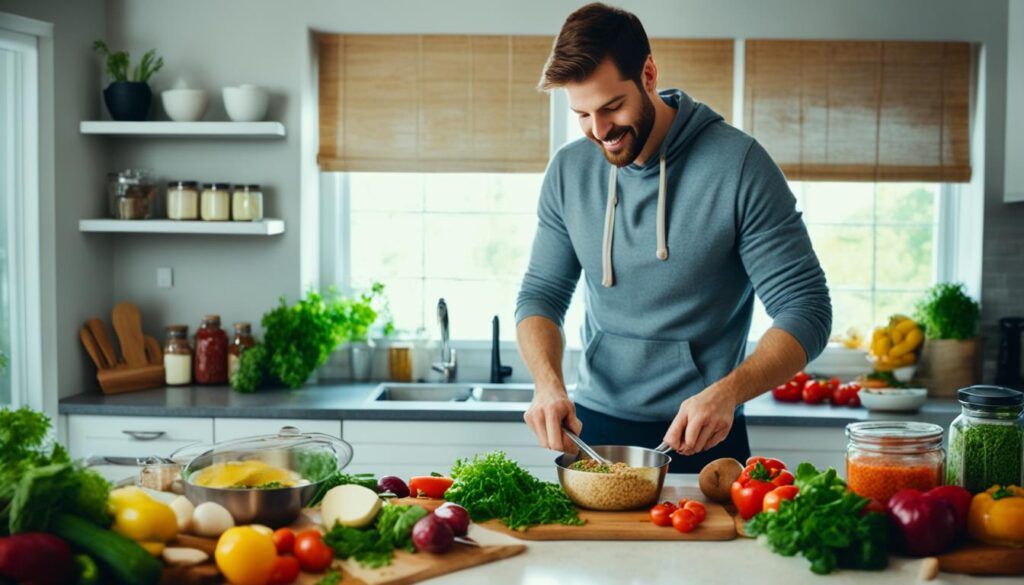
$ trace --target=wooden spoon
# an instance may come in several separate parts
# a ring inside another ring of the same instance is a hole
[[[90,357],[99,371],[114,366],[108,366],[106,362],[103,354],[97,342],[87,326],[80,329],[80,339]]]
[[[130,368],[140,368],[149,364],[146,354],[144,336],[141,323],[141,316],[138,306],[132,303],[123,302],[115,305],[112,316],[114,330],[118,338],[124,358]]]

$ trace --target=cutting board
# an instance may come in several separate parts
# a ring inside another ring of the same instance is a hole
[[[1001,547],[971,542],[949,553],[938,556],[940,571],[951,573],[960,573],[976,575],[1024,575],[1024,549]]]
[[[652,541],[684,541],[688,540],[709,541],[733,540],[737,535],[733,518],[720,504],[707,501],[697,487],[672,487],[663,488],[659,501],[677,501],[681,498],[693,499],[703,502],[707,511],[706,519],[691,533],[682,533],[671,527],[659,527],[650,522],[648,509],[620,512],[580,510],[580,516],[587,522],[581,526],[568,526],[553,524],[536,526],[523,531],[511,530],[496,519],[479,524],[479,526],[524,540],[546,541],[551,540],[613,540]],[[417,504],[431,509],[440,505],[443,501],[418,498],[403,498],[394,502],[405,505]]]
[[[341,585],[406,585],[517,555],[526,549],[525,545],[489,545],[477,547],[456,543],[453,549],[444,554],[412,553],[396,549],[392,565],[378,569],[369,569],[361,566],[353,560],[335,561],[334,566],[342,571]],[[210,555],[212,561],[186,568],[165,568],[162,583],[168,585],[203,585],[223,582],[213,560],[216,543],[215,539],[180,534],[173,545],[200,549]],[[295,531],[308,529],[316,526],[317,512],[307,511],[291,526]],[[313,585],[321,579],[323,574],[302,573],[295,583],[299,585]]]

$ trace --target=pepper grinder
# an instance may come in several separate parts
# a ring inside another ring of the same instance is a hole
[[[1001,336],[999,351],[996,384],[1013,388],[1018,388],[1022,386],[1021,371],[1021,335],[1024,328],[1024,318],[1018,317],[1007,317],[999,320],[999,325]]]

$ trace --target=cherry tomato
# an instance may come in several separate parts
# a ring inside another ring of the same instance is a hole
[[[691,501],[690,500],[686,498],[680,498],[677,503],[676,508],[683,508],[687,502]]]
[[[831,392],[827,381],[809,380],[802,391],[802,396],[805,403],[810,404],[818,404],[828,399]]]
[[[845,386],[841,386],[831,392],[831,401],[833,405],[840,406],[848,404],[850,398],[850,394]]]
[[[686,502],[683,508],[692,512],[696,517],[698,524],[704,521],[706,517],[706,509],[703,503],[697,501],[691,500]]]
[[[292,556],[277,556],[268,581],[268,585],[288,585],[292,583],[297,579],[300,572],[300,565],[298,560]]]
[[[294,553],[303,571],[318,573],[327,569],[331,564],[334,554],[332,549],[324,543],[319,532],[311,529],[300,532],[295,536]]]
[[[860,388],[859,386],[852,391],[850,398],[847,404],[850,407],[861,407],[861,401],[859,395]]]
[[[832,390],[838,389],[841,385],[841,380],[837,377],[832,377],[829,381],[829,385]]]
[[[793,485],[784,485],[776,488],[764,496],[762,511],[778,511],[781,501],[786,500],[792,500],[798,493],[798,488]]]
[[[683,508],[681,509],[677,509],[671,516],[672,525],[678,532],[685,533],[691,532],[696,527],[698,523],[696,515],[688,509]]]
[[[295,534],[290,528],[281,528],[275,531],[274,531],[272,536],[277,552],[281,555],[290,553],[293,551],[295,540]]]
[[[650,519],[652,523],[658,526],[666,527],[672,525],[671,514],[676,510],[674,509],[662,504],[657,504],[649,510]]]
[[[792,382],[795,382],[801,390],[805,384],[809,381],[810,377],[806,372],[801,371],[796,374],[792,380]]]

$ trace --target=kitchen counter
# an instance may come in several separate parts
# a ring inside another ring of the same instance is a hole
[[[313,384],[299,390],[266,390],[250,394],[237,393],[225,386],[200,386],[170,387],[113,395],[85,393],[62,399],[59,404],[59,414],[241,418],[265,418],[371,420],[521,422],[525,403],[499,402],[411,402],[371,401],[377,384]],[[946,427],[961,410],[956,400],[930,399],[918,413],[875,413],[865,409],[794,403],[779,403],[766,394],[746,403],[745,410],[748,425],[823,427],[843,428],[848,423],[863,420],[910,420],[930,422]]]
[[[476,585],[480,583],[491,585],[645,585],[661,583],[685,584],[786,583],[820,583],[824,585],[862,585],[867,579],[874,585],[898,584],[905,585],[918,582],[919,560],[892,557],[889,568],[881,572],[839,571],[828,576],[817,576],[810,572],[809,563],[801,557],[784,557],[774,554],[753,539],[739,538],[733,541],[717,542],[620,542],[526,541],[527,549],[523,554],[505,560],[440,577],[426,582],[438,585]],[[1020,578],[1000,577],[977,577],[940,573],[934,584],[981,583],[988,585],[1020,584]],[[509,544],[523,541],[473,526],[470,534],[485,544]],[[696,486],[696,475],[669,475],[666,484]]]

